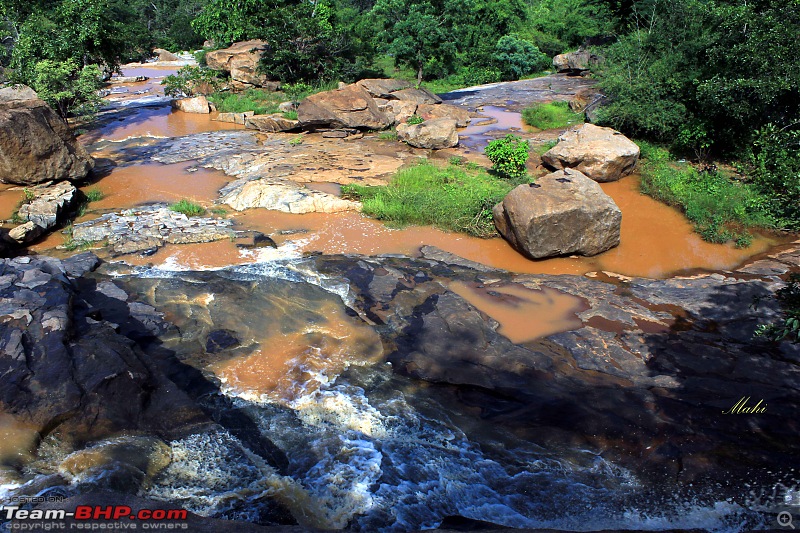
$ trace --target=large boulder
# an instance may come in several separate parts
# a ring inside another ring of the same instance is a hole
[[[442,104],[442,99],[425,88],[407,88],[392,93],[391,98],[399,100],[406,100],[415,102],[418,104]]]
[[[471,120],[468,109],[462,107],[445,104],[419,104],[416,111],[417,114],[426,120],[445,118],[456,120],[458,128],[466,127]]]
[[[269,80],[267,76],[257,71],[258,64],[267,46],[266,42],[259,40],[251,40],[236,43],[225,49],[210,51],[206,54],[205,59],[209,68],[230,73],[232,80],[241,84],[260,87],[277,88],[277,83]]]
[[[396,79],[364,79],[355,83],[365,89],[369,94],[375,98],[394,99],[393,93],[406,89],[413,88],[413,85],[408,81]]]
[[[602,61],[601,57],[586,50],[581,49],[575,52],[557,55],[553,59],[553,65],[558,73],[565,73],[575,75],[582,75],[588,72]]]
[[[166,50],[161,48],[157,48],[153,50],[153,54],[156,56],[158,61],[177,61],[181,59],[177,55]]]
[[[301,102],[297,110],[299,123],[299,127],[306,129],[329,128],[350,128],[379,130],[387,128],[392,124],[392,120],[384,113],[380,111],[376,102],[366,90],[357,84],[352,84],[340,89],[318,93],[308,97]]]
[[[518,251],[529,258],[538,259],[569,254],[596,255],[618,245],[620,241],[621,211],[610,197],[604,193],[598,184],[578,171],[566,169],[558,171],[538,179],[535,184],[518,186],[493,208],[494,222],[501,235]]]
[[[245,119],[244,124],[247,129],[253,129],[268,133],[283,132],[297,129],[298,121],[284,117],[281,113],[278,114],[250,116]]]
[[[11,87],[0,89],[0,181],[27,186],[49,181],[78,180],[85,178],[94,166],[94,160],[76,139],[62,119],[29,88],[24,86],[20,88]]]
[[[610,128],[602,127],[587,123],[573,128],[560,136],[558,144],[541,156],[543,163],[552,169],[574,168],[596,181],[601,182],[615,181],[632,172],[638,160],[640,151],[638,146],[620,133]]]
[[[173,107],[179,110],[187,113],[204,114],[210,114],[210,107],[209,102],[205,96],[200,95],[190,98],[186,98],[175,100],[172,103]]]
[[[396,127],[397,131],[398,139],[405,142],[414,147],[429,149],[436,149],[451,148],[458,145],[459,139],[456,128],[457,122],[452,119],[443,118],[441,119],[428,120],[419,124],[401,124]]]
[[[394,125],[405,123],[412,115],[416,114],[418,106],[416,102],[396,100],[376,99],[379,109],[389,117]]]

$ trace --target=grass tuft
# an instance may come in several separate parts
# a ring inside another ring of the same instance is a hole
[[[190,201],[186,199],[182,199],[178,202],[170,205],[169,208],[170,210],[184,214],[189,217],[195,216],[199,216],[205,213],[205,209],[200,205]]]
[[[567,102],[551,102],[543,104],[536,104],[529,108],[523,110],[522,115],[523,121],[527,124],[541,130],[558,129],[562,129],[574,124],[584,123],[584,117],[582,113],[575,113],[571,111]]]
[[[89,190],[85,193],[87,201],[90,202],[101,201],[104,197],[104,193],[100,189],[94,188]]]
[[[442,229],[461,232],[480,237],[488,237],[496,235],[491,211],[494,205],[501,201],[514,185],[508,181],[492,176],[482,169],[475,170],[453,165],[441,167],[426,161],[418,165],[401,170],[387,186],[372,187],[356,185],[344,185],[342,189],[343,196],[360,200],[363,205],[363,212],[369,216],[400,226],[415,225],[433,225]]]

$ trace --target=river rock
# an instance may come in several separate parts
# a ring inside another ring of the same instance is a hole
[[[37,187],[30,189],[35,196],[31,201],[20,206],[17,215],[27,222],[16,227],[8,235],[18,242],[30,242],[63,222],[68,214],[78,206],[80,194],[73,184],[66,182]]]
[[[457,127],[461,128],[466,127],[471,120],[468,110],[461,107],[445,104],[419,104],[416,110],[416,114],[427,120],[443,118],[452,119],[456,121]]]
[[[381,112],[371,95],[364,89],[356,84],[351,84],[342,89],[323,92],[312,95],[303,100],[297,109],[299,126],[304,129],[312,129],[325,128],[329,129],[344,128],[370,129],[377,130],[385,129],[391,125],[391,119]]]
[[[251,40],[236,43],[225,49],[211,51],[207,52],[205,57],[208,67],[217,70],[230,73],[232,80],[248,86],[264,87],[270,90],[277,90],[280,82],[270,81],[267,75],[258,73],[258,64],[262,55],[267,47],[267,42],[259,40]]]
[[[120,213],[107,213],[95,219],[73,225],[73,241],[80,243],[107,242],[114,254],[119,255],[149,251],[167,243],[178,244],[200,243],[235,238],[236,234],[232,227],[232,220],[198,217],[189,217],[184,214],[172,211],[166,204],[155,204],[127,210]]]
[[[581,49],[575,52],[557,55],[553,59],[553,65],[557,72],[562,73],[566,73],[576,75],[583,75],[601,62],[602,58],[597,55]]]
[[[538,179],[534,185],[520,185],[509,193],[493,210],[494,222],[501,235],[518,251],[528,257],[536,259],[572,254],[595,255],[618,245],[620,240],[621,212],[612,199],[602,191],[599,185],[578,171],[562,170]]]
[[[178,61],[182,59],[173,53],[161,48],[155,48],[152,53],[157,57],[157,61]]]
[[[61,118],[29,88],[24,86],[18,89],[14,88],[0,89],[0,181],[27,186],[49,181],[82,180],[94,168],[94,161],[81,144],[77,142],[74,136]]]
[[[262,132],[271,133],[289,131],[298,129],[298,120],[285,118],[281,113],[267,115],[258,115],[247,117],[244,123],[246,128],[258,130]]]
[[[219,113],[211,120],[217,121],[245,125],[247,119],[254,116],[254,111],[247,111],[240,113]]]
[[[457,121],[452,119],[443,118],[441,119],[427,120],[419,124],[401,124],[397,126],[398,139],[418,148],[433,149],[438,149],[449,148],[457,146],[459,141],[458,134],[456,129]]]
[[[592,124],[585,124],[572,128],[560,136],[558,144],[542,155],[542,162],[551,169],[574,168],[596,181],[601,182],[615,181],[632,172],[638,160],[640,150],[638,146],[620,133],[610,128],[597,126]]]
[[[361,206],[359,202],[343,199],[336,196],[319,191],[306,188],[296,183],[272,178],[264,178],[252,180],[238,180],[222,189],[220,201],[239,211],[252,208],[262,208],[290,213],[300,214],[316,212],[321,213],[332,213],[348,211],[359,211]]]
[[[364,79],[355,83],[363,88],[374,98],[389,99],[397,99],[392,93],[406,89],[413,88],[412,84],[406,80],[394,79]]]
[[[379,109],[389,117],[394,125],[404,124],[412,116],[416,113],[418,105],[417,103],[412,101],[392,100],[376,100],[379,104]]]
[[[199,114],[210,114],[210,107],[209,102],[205,96],[200,95],[194,97],[175,100],[172,103],[173,107],[183,112]]]

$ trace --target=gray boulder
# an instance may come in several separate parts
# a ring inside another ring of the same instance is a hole
[[[458,145],[459,139],[456,128],[457,124],[456,120],[445,118],[428,120],[419,124],[401,124],[396,127],[397,131],[398,139],[405,142],[411,146],[419,148],[434,149],[452,148]]]
[[[493,208],[494,222],[501,235],[518,251],[529,258],[538,259],[569,254],[596,255],[618,245],[620,241],[621,211],[610,197],[604,193],[598,184],[578,171],[566,169],[539,178],[535,184],[518,186]]]
[[[41,186],[32,189],[34,196],[33,200],[20,206],[17,214],[26,222],[10,230],[9,236],[18,243],[29,242],[52,229],[64,221],[69,212],[76,208],[81,195],[73,184],[65,181],[56,184]]]

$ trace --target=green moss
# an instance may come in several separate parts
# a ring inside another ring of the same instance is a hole
[[[492,176],[483,170],[469,170],[463,166],[448,165],[442,168],[426,161],[416,166],[404,169],[397,173],[388,186],[370,187],[355,185],[342,186],[343,196],[361,200],[364,214],[399,226],[414,225],[433,225],[442,229],[461,232],[480,237],[488,237],[496,234],[491,211],[494,205],[501,201],[514,185],[508,181]]]

